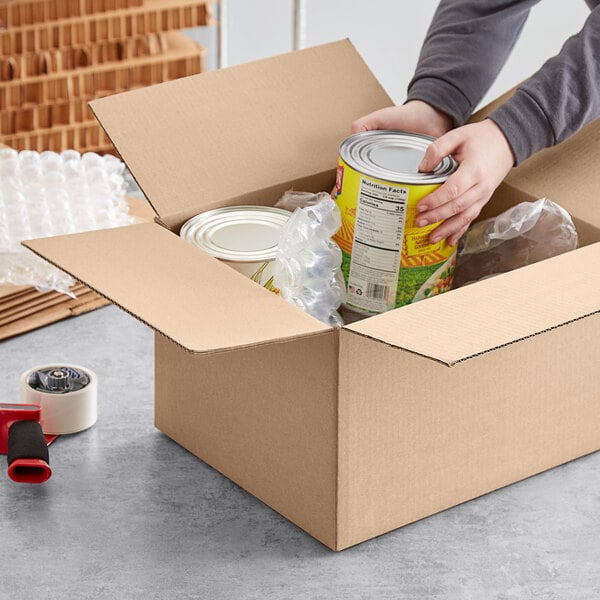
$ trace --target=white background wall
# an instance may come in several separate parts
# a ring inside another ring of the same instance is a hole
[[[354,2],[347,0],[307,0],[307,46],[349,37],[388,92],[397,103],[403,102],[406,88],[414,69],[422,41],[437,3],[433,0],[373,0]],[[540,4],[533,9],[520,39],[503,71],[483,102],[489,101],[531,74],[549,57],[557,53],[566,39],[580,29],[589,11],[583,0],[541,0]],[[293,32],[293,0],[228,0],[228,61],[231,65],[288,51],[292,48]],[[191,35],[209,48],[208,67],[215,68],[216,38],[214,30],[194,30]]]

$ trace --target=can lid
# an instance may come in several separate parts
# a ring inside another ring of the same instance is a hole
[[[358,133],[347,138],[340,147],[340,155],[343,161],[358,172],[376,178],[396,183],[413,184],[431,184],[442,183],[457,169],[458,165],[452,157],[445,157],[432,172],[419,172],[418,167],[428,147],[436,139],[430,136],[410,132],[391,130],[377,130]]]
[[[272,207],[252,206],[234,206],[207,211],[189,219],[180,229],[180,236],[216,258],[233,262],[251,262],[273,260],[276,256],[281,230],[291,215],[288,211]]]

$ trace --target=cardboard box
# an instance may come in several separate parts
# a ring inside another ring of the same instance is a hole
[[[594,277],[600,261],[600,217],[597,207],[599,121],[571,140],[523,164],[506,179],[488,209],[495,212],[523,200],[548,196],[574,214],[584,246],[576,251],[342,328],[327,327],[181,239],[176,232],[187,217],[209,208],[248,203],[273,204],[285,189],[327,190],[332,188],[338,148],[356,117],[393,103],[347,40],[94,101],[91,106],[159,215],[157,223],[27,242],[27,246],[95,289],[156,330],[156,427],[332,549],[340,550],[600,448],[600,406],[594,374],[600,358],[600,290]]]

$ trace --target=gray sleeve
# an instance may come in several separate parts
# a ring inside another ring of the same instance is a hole
[[[512,148],[518,164],[542,148],[557,144],[567,139],[585,125],[600,117],[600,7],[596,7],[591,13],[580,32],[567,40],[559,54],[549,60],[526,82],[518,88],[513,97],[488,116],[502,129]]]
[[[425,38],[414,77],[409,85],[407,100],[420,99],[448,114],[456,126],[464,124],[498,75],[517,39],[528,16],[530,8],[540,0],[441,0]]]

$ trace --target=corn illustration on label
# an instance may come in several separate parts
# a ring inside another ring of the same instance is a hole
[[[263,262],[258,269],[253,272],[250,276],[250,279],[276,294],[280,295],[280,290],[274,284],[274,260]],[[251,271],[253,268],[251,265],[250,267]]]
[[[347,286],[346,306],[363,313],[376,314],[443,292],[450,288],[454,272],[456,248],[451,246],[444,240],[435,244],[430,243],[428,237],[439,223],[417,228],[415,221],[418,214],[416,206],[421,199],[439,187],[440,183],[425,185],[395,183],[370,177],[355,170],[340,158],[336,180],[335,199],[341,212],[342,226],[333,238],[342,250],[343,257],[342,268]]]

